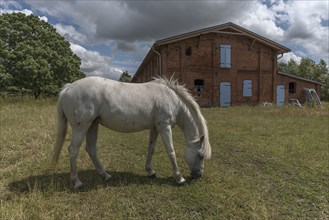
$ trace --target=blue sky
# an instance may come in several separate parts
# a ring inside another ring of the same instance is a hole
[[[196,0],[188,1],[163,0],[159,1],[113,1],[95,0],[55,1],[25,0],[13,1],[1,0],[0,5],[0,14],[5,13],[22,12],[26,14],[34,14],[47,21],[55,27],[58,33],[64,36],[71,44],[71,49],[80,57],[82,62],[81,69],[88,75],[97,75],[117,79],[123,71],[127,70],[130,74],[134,74],[153,42],[160,39],[195,30],[228,22],[233,22],[256,33],[275,41],[291,49],[291,53],[286,54],[281,60],[286,61],[292,58],[298,61],[305,56],[318,62],[322,59],[329,63],[329,0],[309,1],[280,1],[276,0],[240,1],[221,0],[217,1],[201,1]]]

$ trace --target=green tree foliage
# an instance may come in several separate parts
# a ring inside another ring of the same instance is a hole
[[[126,72],[123,72],[119,79],[119,81],[124,82],[131,82],[132,78],[132,76],[127,72],[129,71],[124,71]]]
[[[303,58],[299,64],[295,61],[291,59],[287,63],[279,62],[278,65],[278,70],[281,72],[286,73],[297,76],[312,80],[317,81],[323,84],[321,87],[321,99],[324,100],[329,101],[329,72],[327,63],[326,63],[322,58],[318,64],[314,61],[308,58]]]
[[[69,42],[56,32],[55,28],[48,23],[39,19],[37,16],[31,15],[27,16],[21,13],[14,13],[0,15],[0,92],[27,91],[33,94],[36,98],[43,94],[44,95],[55,94],[63,84],[74,81],[85,76],[80,70],[80,59],[71,51]]]
[[[299,71],[299,66],[297,62],[293,60],[290,60],[290,62],[288,62],[288,67],[290,74],[296,75],[300,76]]]

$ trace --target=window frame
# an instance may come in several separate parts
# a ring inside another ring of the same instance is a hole
[[[199,92],[203,92],[204,90],[204,80],[202,79],[195,79],[194,82],[194,91]]]
[[[288,86],[289,94],[295,94],[296,93],[297,83],[295,82],[289,82]],[[293,88],[291,88],[291,85],[293,85]]]

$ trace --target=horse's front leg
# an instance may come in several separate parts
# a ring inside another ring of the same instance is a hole
[[[172,130],[170,125],[166,125],[166,127],[162,128],[159,132],[162,139],[166,148],[167,153],[172,165],[173,172],[174,178],[175,176],[176,182],[180,185],[185,185],[186,183],[186,182],[179,170],[177,163],[176,156],[173,145],[172,136]]]
[[[147,173],[148,177],[152,178],[156,177],[156,173],[152,168],[152,159],[155,149],[157,141],[158,133],[156,129],[154,128],[150,130],[150,133],[149,144],[147,156],[145,167],[145,169]]]

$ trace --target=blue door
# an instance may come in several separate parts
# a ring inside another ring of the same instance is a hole
[[[285,89],[284,85],[277,85],[276,94],[276,105],[278,106],[282,106],[284,105],[285,95]]]
[[[227,107],[231,106],[231,83],[229,82],[221,82],[220,85],[220,107]]]
[[[243,83],[243,96],[246,97],[251,97],[252,95],[252,80],[244,80]]]

